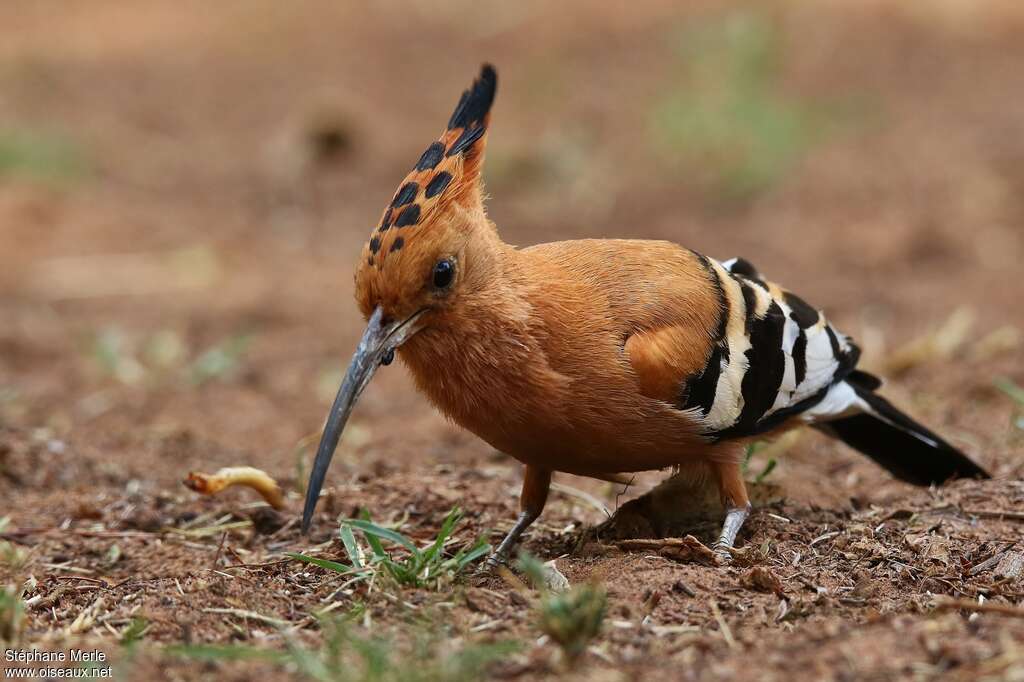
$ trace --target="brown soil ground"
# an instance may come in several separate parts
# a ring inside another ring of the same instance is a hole
[[[308,614],[328,603],[341,581],[331,573],[282,560],[289,550],[343,558],[332,520],[363,508],[415,538],[430,539],[453,505],[467,511],[460,539],[488,530],[496,542],[514,519],[520,467],[435,414],[398,363],[381,373],[363,397],[335,460],[313,538],[301,538],[294,525],[312,445],[362,324],[351,298],[351,268],[365,238],[404,172],[444,123],[456,97],[485,59],[497,64],[502,78],[488,153],[489,211],[507,240],[517,244],[589,236],[668,238],[721,259],[740,254],[817,305],[865,348],[865,365],[888,376],[887,395],[979,460],[997,479],[924,490],[903,485],[845,447],[812,433],[788,443],[768,481],[775,486],[741,534],[744,558],[728,568],[672,559],[668,552],[621,550],[594,529],[605,515],[573,493],[556,492],[525,545],[576,583],[600,580],[610,593],[607,623],[574,672],[565,673],[526,601],[501,578],[460,584],[443,593],[343,594],[336,599],[367,602],[374,633],[400,638],[410,620],[432,613],[451,642],[518,641],[522,647],[489,672],[506,677],[765,679],[1020,678],[1024,671],[1024,591],[1018,554],[1024,497],[1024,408],[995,386],[1003,378],[1022,386],[1024,215],[1024,10],[1017,2],[942,2],[917,11],[895,1],[772,4],[756,11],[707,3],[633,3],[628,10],[589,3],[414,3],[367,9],[361,3],[193,2],[15,2],[0,3],[0,510],[9,553],[0,562],[0,585],[29,581],[23,642],[46,648],[98,646],[117,656],[122,677],[241,680],[267,671],[252,663],[204,663],[161,656],[158,644],[244,642],[277,649],[283,640],[273,625],[209,609],[244,609],[300,626],[294,636],[314,647],[321,636]],[[665,99],[699,87],[686,79],[702,27],[742,25],[768,27],[773,96],[830,118],[755,194],[724,193],[712,162],[680,162],[687,152],[651,130]],[[243,490],[201,499],[180,484],[186,473],[235,464],[263,467],[289,491],[285,514],[271,514]],[[627,490],[565,475],[561,484],[591,493],[612,511],[666,476],[645,473]],[[55,159],[4,161],[3,142],[14,130],[61,140]],[[117,642],[132,616],[148,620],[142,651],[129,661]],[[1005,613],[958,608],[953,599],[1003,606]],[[234,529],[205,536],[186,531],[227,521]],[[931,351],[900,352],[924,337]],[[706,541],[714,528],[704,522],[691,530]],[[751,476],[768,461],[758,453]]]

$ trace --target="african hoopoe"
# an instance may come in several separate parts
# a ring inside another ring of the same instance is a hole
[[[352,407],[380,364],[390,364],[396,348],[421,390],[447,417],[526,465],[519,518],[490,560],[504,561],[520,535],[541,514],[555,470],[612,481],[624,473],[697,464],[713,473],[727,510],[718,546],[731,548],[750,507],[740,468],[745,442],[802,424],[811,424],[853,446],[903,480],[918,484],[940,483],[952,477],[987,477],[968,457],[874,393],[881,382],[856,368],[859,349],[804,300],[764,279],[750,263],[739,258],[721,262],[665,241],[589,240],[555,242],[519,249],[503,242],[485,213],[480,175],[496,82],[496,71],[486,64],[471,88],[464,92],[440,139],[430,144],[399,188],[361,254],[355,276],[357,303],[369,322],[330,412],[307,489],[302,529],[308,530],[329,462]]]

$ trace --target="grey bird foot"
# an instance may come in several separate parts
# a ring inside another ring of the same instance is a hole
[[[509,568],[509,560],[513,550],[523,533],[537,517],[539,512],[532,513],[528,512],[521,512],[515,524],[496,549],[486,560],[478,572],[484,572],[495,573],[499,567]]]
[[[732,550],[733,548],[724,544],[719,541],[714,543],[711,548],[719,561],[723,564],[730,564],[733,560]]]
[[[712,547],[718,557],[725,563],[732,563],[732,551],[738,533],[749,514],[751,507],[749,503],[741,507],[731,507],[727,508],[722,530],[719,538]]]
[[[477,582],[484,581],[490,577],[498,575],[500,568],[509,568],[509,563],[508,556],[494,552],[476,568],[471,577]]]
[[[482,567],[484,569],[492,572],[496,570],[500,567],[509,568],[509,558],[507,554],[496,552],[490,555],[485,561]]]

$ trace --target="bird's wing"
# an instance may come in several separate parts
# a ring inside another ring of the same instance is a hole
[[[763,280],[764,278],[755,266],[749,261],[741,257],[735,257],[721,262],[721,265],[731,274],[746,277],[752,279]]]
[[[722,263],[698,255],[706,272],[708,287],[716,291],[719,309],[717,330],[695,330],[683,322],[649,330],[628,339],[626,350],[645,394],[668,401],[693,414],[705,436],[716,440],[754,435],[774,429],[788,419],[802,413],[823,418],[834,410],[824,410],[831,389],[854,369],[859,355],[856,345],[830,325],[824,315],[797,296],[764,279],[748,261],[736,258]],[[698,343],[710,334],[711,342]]]

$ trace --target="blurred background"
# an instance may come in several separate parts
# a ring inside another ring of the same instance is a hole
[[[484,60],[495,64],[501,77],[485,171],[490,213],[507,241],[517,244],[580,237],[666,238],[721,259],[742,255],[822,309],[865,348],[865,364],[890,378],[889,394],[1000,474],[1019,474],[1024,402],[1021,342],[1024,238],[1024,4],[1010,0],[766,2],[500,3],[202,2],[6,0],[0,7],[0,489],[23,520],[76,505],[68,490],[173,487],[188,469],[252,463],[300,487],[309,452],[363,325],[352,301],[352,271],[359,250],[402,177],[443,123]],[[486,446],[442,421],[397,365],[380,374],[354,416],[332,474],[336,481],[356,470],[434,470],[440,465],[505,466]],[[837,497],[886,495],[897,483],[840,447],[809,435],[778,465],[794,491],[832,474]]]

